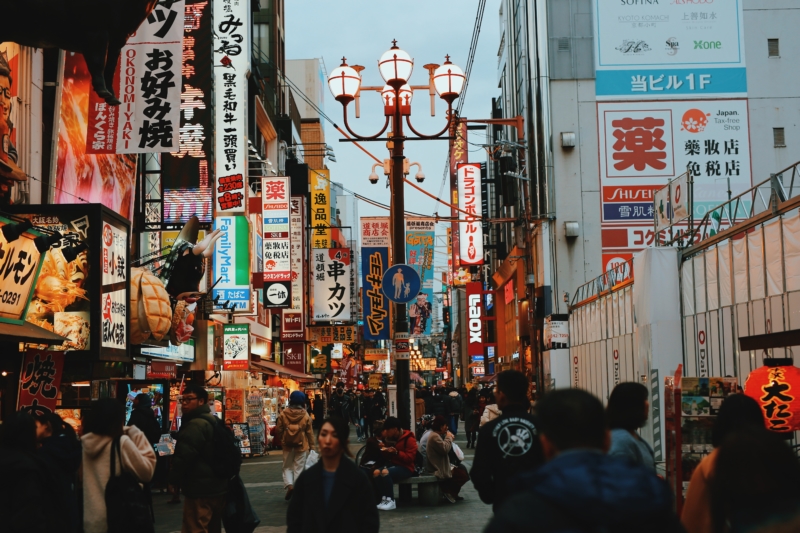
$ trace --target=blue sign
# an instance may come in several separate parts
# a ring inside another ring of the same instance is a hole
[[[387,269],[383,276],[381,289],[386,297],[393,302],[398,303],[408,303],[415,299],[419,293],[421,288],[421,282],[420,277],[416,270],[410,266],[405,264],[394,265]]]
[[[386,340],[390,339],[389,305],[382,288],[384,274],[388,266],[388,247],[362,247],[361,257],[362,261],[362,270],[363,312],[364,320],[360,325],[364,325],[363,335],[365,340]]]
[[[601,98],[618,97],[634,97],[638,99],[659,98],[668,98],[672,96],[692,96],[696,98],[712,97],[722,95],[744,95],[747,91],[746,68],[742,67],[729,68],[689,69],[650,69],[628,70],[598,70],[596,74],[596,95]]]
[[[645,221],[650,222],[653,220],[654,208],[652,203],[603,203],[603,221],[626,221],[630,220],[637,221]]]

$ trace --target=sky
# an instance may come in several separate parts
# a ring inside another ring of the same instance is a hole
[[[446,54],[465,71],[479,0],[406,0],[399,2],[379,0],[285,0],[286,59],[322,58],[329,73],[340,64],[344,55],[349,65],[358,64],[368,67],[362,73],[363,85],[384,85],[376,65],[380,56],[391,47],[392,38],[415,60],[411,81],[412,86],[427,84],[427,71],[421,66],[428,63],[442,64]],[[491,97],[498,97],[497,51],[499,46],[499,0],[487,0],[477,50],[462,112],[463,117],[484,119],[491,117]],[[338,142],[342,135],[329,124],[326,128],[326,141],[334,150],[337,162],[329,162],[332,181],[342,183],[345,188],[387,205],[391,197],[381,170],[376,169],[381,178],[376,186],[367,181],[374,161],[353,144]],[[406,142],[405,155],[413,162],[419,162],[426,177],[422,187],[435,196],[439,195],[448,152],[447,140]],[[379,131],[385,120],[379,93],[367,92],[361,96],[361,119],[354,119],[354,103],[349,106],[348,117],[351,128],[361,135],[373,135]],[[432,134],[441,130],[446,122],[446,103],[437,97],[436,117],[430,117],[430,100],[427,92],[416,91],[412,105],[411,122],[420,133]],[[406,185],[405,194],[406,210],[428,215],[438,212],[441,216],[449,216],[450,208]],[[326,89],[324,112],[344,129],[341,106]],[[388,216],[389,211],[359,201],[359,216]],[[381,160],[390,156],[384,142],[371,142],[361,144]],[[470,162],[484,162],[487,154],[482,148],[470,144]],[[485,144],[485,131],[471,131],[469,141],[479,144]],[[438,224],[437,234],[445,235],[445,224]],[[447,185],[442,196],[447,200]],[[415,166],[410,177],[418,171]]]

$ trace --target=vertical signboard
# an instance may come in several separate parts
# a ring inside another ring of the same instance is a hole
[[[178,137],[178,149],[161,157],[163,200],[163,222],[168,224],[185,222],[194,215],[203,223],[210,223],[213,216],[213,177],[208,161],[212,154],[211,103],[211,10],[208,0],[186,0],[183,24],[184,34],[182,48],[182,80]]]
[[[309,224],[312,228],[311,247],[316,249],[323,248],[329,248],[332,243],[331,238],[331,232],[330,177],[330,173],[328,169],[319,170],[309,169],[309,184],[311,199],[311,219]]]
[[[468,339],[467,346],[468,356],[484,356],[483,331],[484,325],[483,318],[484,314],[483,310],[482,285],[480,282],[467,282],[466,287],[467,304],[466,309],[466,320]]]
[[[215,214],[241,213],[245,211],[245,185],[247,178],[247,94],[248,84],[247,77],[250,67],[250,18],[251,4],[243,0],[216,0],[213,4],[214,35],[213,46],[213,56],[215,91],[215,159],[216,195]]]
[[[390,340],[390,305],[382,290],[382,278],[384,273],[389,267],[390,237],[388,217],[362,217],[360,221],[362,274],[362,296],[364,319],[363,336],[365,340]]]
[[[126,350],[128,322],[127,316],[128,302],[127,280],[129,271],[128,256],[130,247],[128,241],[128,235],[127,228],[114,224],[109,220],[103,222],[102,235],[102,287],[101,291],[102,307],[102,337],[101,344],[103,348]]]
[[[432,306],[434,301],[433,290],[433,269],[435,234],[435,221],[431,219],[406,219],[406,250],[407,256],[406,263],[414,269],[420,277],[421,289],[415,300],[409,304],[408,310],[410,333],[414,335],[429,335],[431,331]]]
[[[64,359],[63,352],[29,349],[26,353],[22,364],[18,397],[17,409],[27,411],[34,415],[54,412],[57,406],[59,389],[61,383]]]
[[[305,303],[305,277],[304,273],[306,252],[305,226],[306,198],[302,196],[292,196],[290,218],[291,248],[291,308],[282,310],[281,340],[305,340],[305,319],[304,315]]]
[[[287,307],[291,305],[291,292],[292,270],[290,224],[291,204],[290,183],[288,177],[263,177],[262,182],[262,218],[263,248],[261,252],[263,259],[264,306],[274,308]]]
[[[283,366],[300,373],[305,373],[305,347],[304,343],[298,342],[287,342],[283,344]]]
[[[244,216],[218,216],[214,221],[214,228],[221,230],[222,235],[216,243],[214,250],[214,263],[213,267],[215,285],[212,296],[215,300],[218,296],[220,304],[227,302],[234,305],[237,310],[249,310],[251,305],[250,282],[250,239],[248,218]]]
[[[122,49],[114,80],[115,92],[122,103],[118,106],[110,106],[92,90],[90,94],[86,144],[86,154],[128,154],[175,151],[178,147],[181,96],[182,56],[185,4],[184,0],[157,2],[152,12],[129,39]]]
[[[450,170],[450,201],[453,206],[459,206],[458,179],[458,174],[457,172],[459,165],[467,163],[468,159],[467,138],[468,132],[466,120],[463,120],[456,123],[453,127],[453,137],[455,137],[451,144],[450,149],[449,172]],[[452,254],[450,260],[452,261],[451,270],[455,278],[455,271],[461,269],[458,224],[455,220],[459,219],[460,213],[457,209],[451,208],[451,216],[453,220],[451,224],[451,248]]]
[[[595,51],[597,99],[706,98],[710,96],[742,96],[747,91],[743,32],[742,1],[736,0],[715,3],[711,0],[633,1],[610,2],[603,0],[593,0],[596,30]]]
[[[332,321],[338,322],[351,320],[349,285],[351,262],[350,250],[346,249],[317,249],[312,252],[313,260],[313,307],[313,321],[325,322]]]
[[[249,370],[249,360],[250,356],[249,343],[250,336],[249,329],[249,324],[223,324],[223,370]]]
[[[483,247],[483,233],[479,215],[481,208],[481,172],[479,163],[466,163],[458,166],[458,200],[459,208],[467,213],[459,211],[459,237],[460,265],[482,265],[484,260]]]

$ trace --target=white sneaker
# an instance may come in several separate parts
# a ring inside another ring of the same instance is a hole
[[[384,495],[381,500],[376,506],[379,509],[381,509],[381,507],[384,503],[385,504],[387,498]]]
[[[383,502],[376,507],[379,508],[377,509],[386,511],[391,510],[395,510],[396,508],[396,504],[394,499],[386,498]]]

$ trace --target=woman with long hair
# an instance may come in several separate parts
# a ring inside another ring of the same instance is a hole
[[[341,418],[334,417],[324,420],[317,439],[321,460],[302,473],[295,483],[294,490],[287,512],[287,533],[336,532],[357,531],[361,533],[373,533],[379,531],[379,519],[371,483],[362,470],[350,459],[349,442],[349,425]]]
[[[614,387],[609,398],[606,412],[611,433],[611,446],[607,454],[614,456],[624,457],[636,463],[649,468],[655,472],[655,465],[654,452],[648,443],[638,435],[637,430],[646,424],[649,414],[649,391],[643,384],[632,382],[624,382]]]

